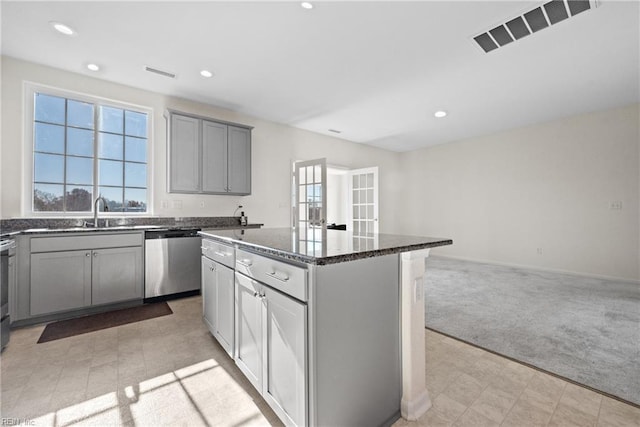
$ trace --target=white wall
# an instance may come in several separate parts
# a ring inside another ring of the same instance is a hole
[[[2,188],[0,217],[7,218],[22,216],[21,208],[23,165],[22,152],[24,120],[22,115],[24,99],[23,82],[26,81],[153,108],[153,214],[160,216],[231,216],[238,204],[242,204],[251,222],[261,222],[269,227],[290,225],[290,172],[292,160],[307,160],[326,157],[329,164],[337,164],[350,168],[358,168],[379,165],[381,180],[381,224],[383,231],[394,232],[395,208],[401,183],[399,176],[399,154],[250,117],[227,110],[186,100],[149,92],[79,74],[69,72],[11,58],[2,57],[2,139],[0,147]],[[167,194],[166,171],[166,122],[162,115],[167,108],[208,116],[255,127],[252,134],[252,195],[243,197],[226,196]],[[182,209],[171,209],[172,201],[182,201]],[[167,201],[169,208],[161,209],[161,201]],[[205,208],[200,207],[200,201],[205,201]]]
[[[407,213],[400,225],[400,232],[451,237],[455,243],[451,247],[435,249],[432,253],[462,258],[636,280],[640,279],[640,227],[639,110],[636,106],[578,116],[547,123],[402,154],[402,165],[405,172],[404,200]],[[610,210],[611,201],[622,201],[623,210]]]
[[[150,107],[154,110],[153,147],[153,213],[160,216],[229,216],[240,203],[252,222],[263,222],[269,227],[290,225],[290,161],[327,157],[327,163],[353,169],[378,165],[380,173],[380,232],[453,237],[454,246],[434,250],[433,253],[470,259],[575,272],[583,274],[640,280],[640,143],[638,106],[584,115],[402,154],[369,147],[250,117],[227,110],[132,88],[83,75],[2,57],[2,120],[0,152],[1,177],[0,218],[21,217],[21,199],[23,124],[23,80]],[[166,126],[163,114],[166,107],[253,126],[253,195],[244,197],[168,194],[166,190]],[[182,209],[160,209],[162,200],[182,202]],[[609,210],[610,201],[623,201],[623,210]]]
[[[347,174],[342,171],[335,172],[330,168],[328,168],[327,173],[327,221],[330,225],[331,223],[342,224],[346,224],[348,220],[348,216],[347,209],[349,208],[348,204],[347,185]]]

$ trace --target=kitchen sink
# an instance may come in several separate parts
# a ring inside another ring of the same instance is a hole
[[[156,225],[113,225],[115,226],[101,227],[86,226],[80,227],[58,228],[37,228],[25,230],[25,232],[32,233],[44,233],[67,232],[84,232],[107,231],[130,230],[142,230],[162,228],[164,226]]]

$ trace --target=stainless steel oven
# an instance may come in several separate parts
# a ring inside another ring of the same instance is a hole
[[[13,270],[12,266],[15,254],[15,241],[6,239],[8,240],[0,240],[0,321],[0,348],[4,349],[9,341],[10,330],[9,301],[9,286]]]

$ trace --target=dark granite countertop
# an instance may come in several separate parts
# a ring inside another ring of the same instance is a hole
[[[246,226],[239,226],[239,217],[150,217],[108,218],[112,226],[106,227],[105,218],[99,218],[99,228],[81,226],[85,221],[93,223],[93,218],[21,218],[0,220],[0,236],[9,237],[26,234],[73,233],[102,232],[137,231],[161,228],[188,228],[195,227],[203,229],[216,229],[220,230],[261,228],[264,224],[250,224]]]
[[[354,235],[351,231],[333,230],[326,230],[326,235],[319,229],[314,229],[315,242],[308,237],[303,239],[292,228],[265,228],[248,230],[224,230],[206,229],[199,232],[204,237],[223,242],[235,244],[241,249],[246,249],[256,252],[309,264],[322,265],[345,262],[360,259],[448,245],[453,244],[452,239],[389,234]]]

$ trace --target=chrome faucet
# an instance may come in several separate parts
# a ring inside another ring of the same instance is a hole
[[[94,227],[97,228],[98,226],[98,203],[101,199],[103,204],[103,209],[106,213],[108,210],[108,208],[106,200],[101,196],[99,196],[95,199],[94,204]]]

